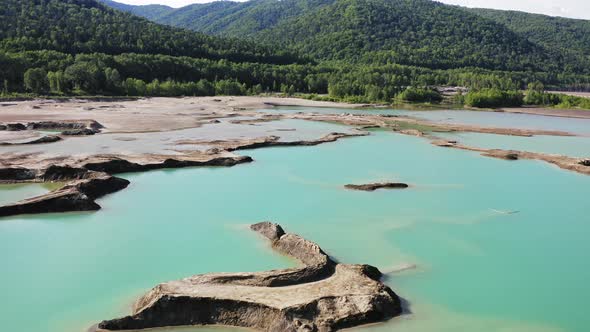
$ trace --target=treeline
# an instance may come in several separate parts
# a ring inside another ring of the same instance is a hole
[[[545,92],[545,88],[542,82],[537,81],[528,84],[528,88],[524,93],[520,90],[501,90],[496,88],[475,90],[470,91],[465,95],[458,94],[455,99],[456,103],[466,105],[471,107],[486,108],[513,107],[519,107],[523,105],[550,107],[569,109],[573,108],[590,109],[590,98],[581,97],[557,93],[551,93]]]
[[[525,104],[530,105],[551,106],[549,107],[563,108],[568,109],[573,108],[590,109],[590,98],[587,98],[569,95],[557,93],[549,93],[544,91],[544,85],[540,82],[534,82],[529,85],[523,100]]]
[[[71,55],[55,51],[44,50],[13,53],[0,51],[0,87],[5,94],[28,92],[40,94],[93,94],[116,95],[213,95],[225,89],[204,88],[205,81],[215,85],[219,82],[235,82],[242,86],[239,93],[281,92],[286,93],[328,94],[332,99],[359,102],[391,102],[395,99],[436,102],[438,98],[432,95],[424,100],[419,96],[430,92],[417,90],[421,87],[446,85],[469,87],[473,90],[496,89],[505,91],[525,89],[529,83],[539,81],[550,87],[573,84],[590,86],[590,82],[586,76],[550,75],[543,73],[487,71],[479,69],[433,70],[424,68],[391,64],[379,66],[364,66],[339,63],[281,65],[231,61],[130,53],[115,55],[99,53]],[[155,86],[166,85],[160,89],[147,89],[149,83]],[[138,88],[129,88],[132,84],[127,82],[133,82]],[[418,89],[407,90],[410,86]]]
[[[187,57],[176,57],[163,55],[131,54],[110,55],[100,53],[72,55],[54,51],[22,51],[17,53],[0,52],[0,73],[2,88],[5,93],[31,92],[41,94],[68,94],[72,93],[89,94],[123,95],[127,93],[122,84],[130,78],[147,84],[153,82],[174,82],[178,85],[198,82],[202,80],[212,82],[232,80],[239,82],[249,89],[256,87],[256,91],[278,91],[293,86],[292,91],[327,93],[327,82],[322,72],[312,65],[280,65],[257,63],[239,63],[222,60],[198,59]],[[183,88],[173,95],[183,95]],[[150,95],[151,90],[145,90],[145,95]]]

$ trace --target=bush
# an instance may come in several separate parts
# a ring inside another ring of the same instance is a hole
[[[519,91],[504,91],[497,89],[483,89],[478,91],[470,91],[465,97],[465,103],[467,106],[483,108],[512,107],[518,107],[523,105],[523,94]]]
[[[563,94],[549,93],[529,89],[524,100],[524,104],[529,105],[552,106],[558,108],[575,108],[590,109],[590,99],[588,98],[567,95]]]
[[[437,90],[426,88],[421,88],[409,87],[397,95],[395,99],[399,101],[412,102],[424,102],[437,103],[441,102],[443,98],[441,94]]]
[[[245,84],[240,83],[236,80],[220,80],[215,83],[215,95],[245,95],[247,91]]]

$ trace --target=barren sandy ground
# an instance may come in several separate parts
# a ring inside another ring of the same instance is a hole
[[[522,107],[518,108],[503,108],[499,110],[512,113],[519,113],[540,115],[549,116],[563,117],[576,118],[581,118],[590,119],[590,110],[577,110],[575,109],[571,110],[550,108],[534,107]]]
[[[195,97],[189,98],[155,98],[126,101],[99,101],[77,100],[66,101],[42,100],[0,103],[0,124],[6,130],[0,130],[0,183],[62,181],[70,184],[51,193],[0,208],[7,215],[31,213],[98,209],[98,205],[86,193],[103,195],[123,188],[108,187],[120,180],[113,178],[113,174],[168,168],[207,166],[230,166],[253,161],[249,156],[234,151],[274,146],[307,146],[333,142],[342,138],[370,134],[362,129],[377,127],[407,135],[420,136],[435,142],[439,139],[430,133],[453,131],[525,136],[542,135],[568,136],[573,134],[557,131],[513,129],[439,123],[398,115],[356,114],[336,110],[333,114],[308,113],[303,109],[299,113],[257,112],[262,109],[277,106],[333,107],[348,108],[363,106],[288,98],[266,97]],[[565,169],[590,175],[590,161],[556,155],[507,150],[473,148],[448,141],[434,143],[440,146],[476,151],[486,156],[508,159],[532,159],[544,161]],[[70,134],[73,125],[75,134]]]
[[[248,97],[202,97],[180,98],[149,98],[127,101],[100,102],[74,99],[66,102],[51,100],[38,100],[19,102],[6,102],[0,103],[0,123],[42,121],[81,120],[96,120],[106,128],[103,132],[137,132],[173,130],[198,127],[206,120],[228,116],[238,110],[252,110],[272,107],[272,105],[322,107],[332,107],[353,108],[363,105],[313,101],[294,98],[260,97],[246,96]]]

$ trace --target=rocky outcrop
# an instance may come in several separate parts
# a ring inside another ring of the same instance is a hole
[[[202,144],[209,144],[214,145],[217,147],[211,150],[213,152],[222,150],[229,151],[233,151],[255,149],[267,147],[294,146],[313,146],[336,141],[342,138],[350,137],[365,136],[369,134],[369,133],[362,131],[350,133],[331,133],[314,140],[281,141],[279,136],[270,136],[247,139],[225,140],[215,140],[211,141],[199,140],[181,140],[174,143],[179,145]]]
[[[52,165],[43,171],[40,177],[44,182],[51,181],[63,181],[83,179],[92,176],[93,173],[88,171],[88,169],[66,166]]]
[[[533,152],[512,150],[490,149],[475,147],[463,145],[453,141],[437,140],[436,139],[430,142],[437,146],[454,148],[464,150],[479,152],[484,156],[507,160],[518,160],[522,159],[537,160],[543,161],[557,166],[563,169],[577,172],[583,174],[590,175],[590,167],[587,166],[578,158],[560,155],[556,155]]]
[[[251,157],[220,154],[215,156],[195,154],[196,155],[185,155],[176,159],[167,156],[149,155],[138,158],[133,161],[110,155],[94,156],[60,165],[54,164],[54,160],[49,160],[50,165],[43,168],[10,167],[0,168],[0,183],[35,182],[68,182],[64,187],[41,196],[0,207],[0,217],[24,214],[55,212],[99,210],[100,206],[93,201],[99,197],[125,188],[130,183],[126,180],[113,177],[109,174],[145,171],[168,168],[177,168],[197,166],[231,166],[252,161]],[[42,159],[37,164],[46,163]]]
[[[354,184],[349,184],[345,185],[345,188],[353,190],[366,191],[374,191],[378,189],[405,189],[409,187],[409,185],[404,183],[386,182],[383,182],[379,183],[373,183],[356,185]]]
[[[39,144],[56,142],[61,140],[62,139],[58,136],[54,135],[46,135],[48,136],[43,136],[39,138],[24,142],[15,143],[5,142],[1,142],[0,145],[4,146],[21,145]]]
[[[24,124],[18,123],[10,123],[5,125],[2,126],[3,130],[12,131],[19,131],[26,130],[26,126]]]
[[[104,128],[101,124],[93,120],[89,120],[85,121],[50,121],[30,122],[26,124],[20,123],[11,123],[3,125],[0,125],[0,130],[16,131],[29,130],[47,130],[62,131],[61,134],[70,136],[77,135],[93,135],[100,132],[100,129]]]
[[[6,168],[0,168],[0,181],[8,182],[12,182],[29,181],[35,179],[37,175],[36,171],[31,169],[19,167],[10,167]]]
[[[300,261],[303,267],[296,269],[278,270],[256,273],[210,274],[199,275],[158,285],[137,301],[131,315],[122,318],[104,321],[98,325],[97,330],[131,330],[184,325],[227,325],[251,328],[262,331],[302,332],[307,331],[331,331],[381,321],[399,315],[402,311],[400,298],[388,287],[379,281],[381,274],[377,268],[367,265],[351,265],[334,263],[317,245],[294,234],[285,233],[279,225],[265,222],[250,227],[270,240],[273,248]],[[307,269],[313,266],[330,266],[329,273],[315,273],[311,279],[296,279],[304,273],[293,272]],[[270,280],[283,280],[288,282],[274,285]]]
[[[114,156],[104,156],[102,157],[90,157],[74,166],[68,165],[51,165],[46,168],[32,169],[21,167],[12,167],[0,168],[0,183],[33,182],[68,182],[64,187],[41,196],[36,197],[0,207],[0,217],[24,214],[55,212],[80,211],[99,210],[100,206],[96,204],[95,199],[105,195],[125,188],[130,183],[126,180],[114,177],[109,174],[145,171],[166,168],[176,168],[196,166],[231,166],[252,161],[251,157],[241,156],[222,156],[194,159],[178,159],[153,157],[134,162]]]
[[[85,128],[81,129],[75,129],[62,131],[61,134],[67,136],[87,136],[97,134],[95,133],[99,132],[93,129]]]
[[[192,167],[205,166],[223,166],[227,167],[249,162],[253,161],[251,157],[245,156],[237,156],[233,157],[219,157],[203,160],[177,159],[171,158],[167,158],[160,162],[153,162],[139,163],[116,157],[99,158],[93,158],[86,162],[82,163],[82,167],[89,170],[101,172],[105,172],[111,174],[135,172],[139,172],[159,169]]]
[[[87,179],[72,182],[59,189],[44,195],[24,200],[13,204],[0,207],[0,217],[28,214],[59,212],[82,211],[91,211],[101,209],[95,200],[107,194],[115,192],[125,188],[129,185],[129,181],[111,176],[106,174],[94,174]]]
[[[511,160],[518,160],[519,158],[519,157],[518,153],[507,153],[504,155],[504,159]]]
[[[101,124],[96,121],[92,120],[86,121],[51,121],[31,122],[27,123],[26,128],[29,130],[57,130],[61,131],[68,130],[74,130],[89,129],[97,131],[103,128]]]

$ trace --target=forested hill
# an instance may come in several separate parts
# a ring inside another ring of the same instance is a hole
[[[212,59],[225,59],[240,62],[290,63],[296,61],[295,57],[285,53],[276,52],[268,47],[251,42],[210,36],[204,34],[156,24],[147,20],[106,6],[93,0],[3,0],[0,9],[0,21],[2,25],[0,32],[0,49],[10,51],[33,50],[53,50],[71,54],[99,52],[109,54],[116,54],[132,52],[142,54],[160,54]]]
[[[174,8],[164,5],[153,4],[151,5],[131,5],[120,3],[110,0],[99,0],[99,1],[115,9],[122,11],[128,12],[136,15],[141,16],[154,21],[159,17],[168,13],[173,12]]]
[[[559,50],[559,49],[576,52],[590,57],[590,21],[586,20],[557,17],[514,11],[506,11],[489,9],[469,8],[464,8],[466,10],[497,22],[504,25],[533,42],[543,46],[549,49]]]
[[[240,37],[249,37],[257,41],[277,43],[321,60],[340,60],[359,63],[395,63],[439,69],[475,67],[497,70],[538,71],[560,72],[565,68],[573,72],[588,72],[589,59],[562,51],[562,49],[549,49],[551,45],[538,43],[501,23],[455,6],[451,6],[427,0],[252,0],[246,2],[231,2],[227,1],[192,5],[168,12],[163,15],[151,18],[158,22],[213,34]]]
[[[123,11],[131,8],[111,3],[121,9],[114,9],[93,0],[2,0],[0,11],[0,97],[14,97],[22,94],[79,95],[182,96],[259,94],[263,92],[304,93],[314,98],[360,102],[391,102],[398,99],[408,101],[439,101],[441,96],[430,87],[444,85],[469,87],[491,98],[499,97],[518,101],[519,90],[529,85],[563,89],[590,90],[590,66],[584,67],[585,61],[572,61],[568,58],[580,55],[551,52],[500,24],[459,8],[425,0],[257,0],[243,3],[217,2],[167,11],[166,7],[149,7],[152,14],[163,8],[161,19],[179,19],[202,24],[201,30],[223,36],[214,36],[155,23]]]

